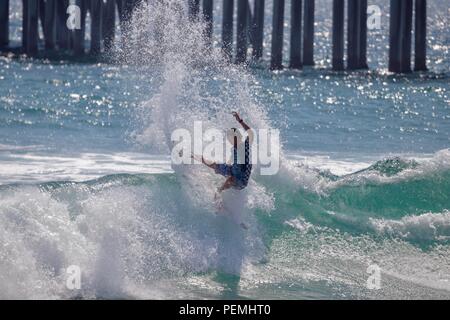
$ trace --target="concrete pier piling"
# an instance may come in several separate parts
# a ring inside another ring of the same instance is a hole
[[[22,0],[22,52],[26,52],[28,44],[27,45],[28,37],[28,0]]]
[[[411,38],[413,5],[412,0],[391,0],[390,19],[390,31],[389,64],[389,71],[399,73],[406,73],[411,72]]]
[[[332,15],[333,15],[332,22],[332,69],[335,71],[340,71],[344,69],[344,10],[345,0],[333,0],[333,4]]]
[[[119,15],[119,19],[121,23],[125,23],[129,21],[132,17],[132,15],[136,0],[116,0]],[[190,0],[188,1],[196,2],[198,7],[199,0]],[[198,14],[198,10],[197,8],[196,14]]]
[[[128,52],[131,48],[128,41],[131,37],[131,26],[130,22],[132,19],[133,12],[136,4],[136,0],[116,0],[117,7],[119,16],[119,21],[121,37],[121,47],[124,52]],[[198,11],[197,14],[198,16]]]
[[[121,38],[127,38],[128,36],[129,30],[129,26],[127,22],[129,20],[130,16],[130,15],[124,2],[124,0],[116,0],[119,18],[119,23],[121,35]],[[126,49],[125,48],[125,44],[126,42],[122,40],[121,42],[122,50]]]
[[[315,4],[315,0],[304,0],[304,18],[303,41],[303,65],[311,66],[314,65],[314,59],[313,55],[314,49],[314,22]]]
[[[39,3],[45,7],[40,9],[43,9],[44,13],[43,32],[44,36],[45,50],[55,50],[56,40],[56,0],[43,0]]]
[[[390,16],[389,39],[389,58],[388,67],[389,71],[394,72],[398,72],[400,69],[399,45],[400,33],[400,11],[401,7],[400,2],[402,0],[390,0]]]
[[[358,69],[368,69],[367,58],[367,9],[368,5],[367,0],[360,0],[359,5],[359,24],[360,34],[358,54]]]
[[[249,9],[248,4],[248,0],[237,0],[237,29],[236,27],[237,32],[236,39],[236,53],[235,62],[239,64],[245,63],[247,58],[248,39],[248,11]]]
[[[200,0],[188,0],[188,14],[191,21],[193,21],[197,20],[199,15],[200,9]]]
[[[67,26],[67,21],[68,17],[67,10],[69,4],[69,0],[56,0],[56,42],[59,50],[65,51],[70,49],[70,31]]]
[[[303,64],[302,61],[301,43],[302,31],[302,0],[291,0],[291,22],[290,45],[290,68],[295,69],[301,69]]]
[[[233,22],[234,4],[234,0],[223,0],[223,7],[222,30],[222,49],[224,53],[230,61],[232,58],[232,54],[233,32]]]
[[[133,38],[134,43],[139,44],[143,39],[134,39],[131,32],[132,16],[136,7],[144,2],[162,0],[23,0],[23,22],[22,51],[30,55],[37,54],[39,47],[39,19],[43,30],[45,50],[58,50],[78,56],[85,53],[86,14],[89,10],[91,36],[90,53],[96,55],[113,47],[116,36],[116,7],[117,7],[123,51],[133,50],[127,39]],[[390,0],[389,53],[388,68],[391,72],[404,73],[412,71],[412,38],[414,35],[414,71],[427,71],[426,63],[427,43],[427,0]],[[219,44],[228,60],[239,64],[246,62],[249,43],[252,49],[252,60],[257,61],[263,57],[265,13],[265,0],[223,0],[221,40]],[[338,71],[346,68],[351,70],[368,68],[367,61],[367,16],[368,0],[333,0],[330,1],[332,13],[331,43],[332,47],[332,69]],[[304,66],[314,65],[315,0],[290,0],[290,12],[289,67],[293,69],[300,69]],[[283,68],[283,44],[286,0],[273,0],[270,69],[276,70]],[[185,0],[188,18],[193,22],[203,22],[204,34],[211,48],[215,45],[213,27],[214,0]],[[11,0],[0,0],[0,51],[10,50],[9,45],[9,9]],[[68,27],[69,20],[73,13],[73,4],[80,10],[80,27],[75,29]],[[155,38],[159,34],[155,31]]]
[[[38,30],[39,28],[39,20],[43,31],[45,19],[45,0],[38,0],[38,9],[39,13],[38,14]]]
[[[270,68],[273,70],[278,70],[283,68],[282,62],[283,52],[283,29],[285,2],[284,0],[274,0],[273,3],[272,35],[271,58]]]
[[[348,15],[347,38],[347,65],[348,69],[357,69],[358,65],[358,43],[359,39],[358,20],[358,4],[359,0],[348,0],[348,12],[347,17]]]
[[[29,22],[28,13],[28,9],[29,5],[28,0],[23,0],[22,3],[22,52],[26,53],[28,44],[28,26]]]
[[[411,72],[411,58],[412,24],[413,2],[412,0],[402,0],[401,25],[400,24],[401,29],[401,33],[400,44],[401,47],[400,54],[401,59],[400,66],[401,69],[400,72]]]
[[[254,2],[253,18],[252,23],[252,47],[253,51],[252,52],[252,56],[254,60],[258,60],[262,57],[263,51],[264,27],[264,20],[265,0],[259,0]]]
[[[0,50],[7,48],[9,45],[9,0],[2,0],[4,1],[0,1]]]
[[[22,44],[23,52],[28,55],[32,56],[37,54],[38,50],[38,26],[39,4],[39,0],[23,0],[23,21],[22,40]]]
[[[103,4],[103,12],[102,31],[102,35],[104,46],[105,51],[109,51],[112,47],[115,39],[115,32],[116,10],[116,0],[107,0]]]
[[[347,48],[347,68],[351,70],[367,68],[366,54],[367,24],[367,0],[348,0],[348,17],[347,40],[348,41]]]
[[[213,0],[203,0],[203,6],[202,11],[206,26],[205,29],[205,35],[208,40],[208,41],[210,45],[212,40],[213,26]]]
[[[367,0],[348,0],[348,5],[347,9],[348,15],[347,38],[347,68],[351,70],[360,69],[367,69],[367,63],[366,53],[367,49]]]
[[[414,26],[415,40],[415,52],[414,71],[427,71],[426,62],[426,32],[427,4],[427,0],[415,0],[415,22]]]
[[[71,30],[72,34],[73,44],[73,54],[76,56],[81,56],[85,54],[85,44],[86,22],[86,16],[88,8],[88,0],[75,0],[74,3],[80,10],[79,14],[80,22],[79,20],[80,25],[75,28]]]
[[[91,16],[91,40],[90,53],[97,56],[101,51],[102,29],[102,12],[103,8],[102,1],[104,0],[91,0],[90,12]]]

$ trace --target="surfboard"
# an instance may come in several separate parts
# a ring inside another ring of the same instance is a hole
[[[249,229],[243,222],[242,215],[245,205],[245,197],[242,190],[236,190],[230,189],[219,193],[216,190],[222,181],[218,182],[211,173],[207,171],[211,169],[203,170],[206,168],[194,168],[192,164],[183,164],[179,165],[173,165],[172,167],[179,182],[184,190],[192,200],[197,202],[198,205],[205,207],[219,216],[224,216],[244,229]],[[200,197],[202,201],[197,201]]]
[[[172,165],[172,167],[182,188],[188,193],[192,200],[197,202],[197,204],[201,204],[202,201],[198,202],[199,198],[202,198],[203,202],[203,206],[205,206],[218,215],[225,216],[244,229],[248,229],[248,227],[243,223],[242,214],[245,208],[246,199],[244,193],[246,191],[229,189],[221,192],[216,191],[218,187],[223,181],[219,182],[210,171],[212,170],[203,167],[201,168],[196,165],[190,164],[180,164],[178,165]]]
[[[240,226],[244,229],[248,229],[248,227],[244,224],[242,215],[245,209],[245,197],[244,192],[246,191],[229,189],[224,191],[218,195],[220,202],[219,201],[218,213],[225,215],[231,219],[235,223]]]

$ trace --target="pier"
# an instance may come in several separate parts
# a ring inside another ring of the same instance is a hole
[[[192,21],[202,19],[205,23],[205,36],[209,44],[219,43],[225,55],[229,60],[239,64],[244,64],[261,60],[264,55],[263,50],[270,50],[270,69],[277,70],[285,68],[298,69],[314,65],[314,50],[315,0],[272,0],[273,7],[267,8],[267,0],[186,0],[189,17]],[[141,2],[150,0],[22,0],[23,9],[22,34],[20,52],[29,56],[35,56],[42,52],[59,52],[77,57],[85,55],[98,56],[112,48],[116,37],[115,31],[118,25],[123,38],[127,38],[127,22],[132,16],[133,11]],[[393,73],[406,73],[414,71],[426,71],[426,38],[427,0],[390,0],[389,7],[389,43],[387,67]],[[367,11],[368,5],[367,0],[329,0],[332,21],[330,42],[332,50],[331,67],[333,71],[367,69]],[[9,9],[11,0],[0,0],[0,51],[7,52],[12,50],[9,40]],[[271,13],[271,30],[270,45],[264,46],[264,25],[267,12]],[[90,44],[86,46],[86,17],[88,13],[90,17]],[[221,19],[221,32],[213,33],[213,19]],[[286,17],[290,17],[290,35],[284,30]],[[284,52],[284,37],[289,38],[289,52]],[[410,58],[414,49],[414,61]],[[41,27],[43,38],[39,37]],[[223,6],[215,6],[220,1]],[[70,21],[71,17],[80,17]],[[286,12],[289,4],[290,12]]]

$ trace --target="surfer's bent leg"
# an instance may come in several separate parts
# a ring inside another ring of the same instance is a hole
[[[218,190],[218,192],[221,192],[230,188],[234,186],[235,184],[235,178],[231,176],[229,177],[228,177],[224,183]]]

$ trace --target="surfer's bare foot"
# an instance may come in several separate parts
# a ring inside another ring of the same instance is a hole
[[[226,213],[225,208],[223,204],[224,203],[220,201],[216,201],[216,215],[223,214],[225,214]]]

